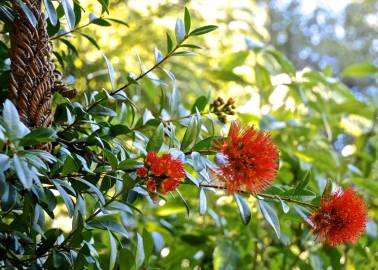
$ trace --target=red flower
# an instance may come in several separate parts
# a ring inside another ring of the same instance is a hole
[[[343,192],[341,189],[335,193],[322,198],[321,200],[320,207],[317,211],[312,214],[310,218],[313,223],[313,232],[319,236],[321,242],[334,246],[348,242],[355,242],[364,231],[367,223],[367,210],[364,200],[350,187]]]
[[[215,147],[223,157],[223,161],[216,170],[216,174],[219,180],[224,182],[229,192],[235,192],[238,190],[246,190],[253,193],[256,193],[266,188],[266,186],[272,183],[277,173],[279,153],[269,134],[264,132],[259,131],[252,126],[243,127],[238,123],[232,122],[228,136],[221,141],[216,143]]]
[[[146,186],[148,191],[151,192],[155,192],[156,190],[156,181],[151,178],[149,178],[146,182]]]
[[[143,167],[138,168],[136,169],[136,173],[138,177],[142,177],[146,176],[148,172],[147,168]]]
[[[150,193],[156,191],[156,190],[160,191],[164,194],[168,192],[176,189],[181,182],[185,176],[184,165],[181,160],[175,159],[169,154],[165,154],[159,157],[155,152],[149,152],[146,157],[145,166],[146,164],[146,175],[150,170],[150,178],[146,181],[147,188]]]
[[[161,186],[161,192],[164,194],[171,191],[175,190],[180,183],[180,181],[179,181],[174,178],[166,178],[166,179],[162,181]]]

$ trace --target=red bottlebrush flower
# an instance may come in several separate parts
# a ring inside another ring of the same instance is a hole
[[[161,184],[161,192],[164,194],[171,191],[174,191],[180,183],[180,181],[174,178],[168,178],[164,180],[163,180]]]
[[[146,162],[148,166],[151,166],[157,159],[157,154],[155,152],[151,151],[149,152],[148,153],[146,157]]]
[[[136,169],[136,173],[138,177],[142,177],[146,176],[148,172],[147,168],[143,167],[138,168]]]
[[[146,186],[148,191],[151,192],[155,192],[156,190],[156,181],[151,178],[149,178],[146,182]]]
[[[146,182],[148,191],[152,192],[158,190],[164,193],[175,190],[185,176],[184,165],[181,160],[172,158],[171,154],[166,154],[159,156],[154,152],[148,152],[146,159],[146,166],[150,172],[150,179]],[[150,181],[155,182],[153,187]],[[149,188],[149,185],[151,185],[153,188]]]
[[[321,242],[334,246],[348,242],[355,242],[364,231],[367,223],[367,210],[364,200],[350,187],[343,192],[341,189],[335,193],[322,198],[320,204],[320,208],[311,215],[310,219],[313,223],[313,232],[319,236]]]
[[[215,171],[217,176],[220,181],[224,182],[229,192],[235,192],[240,189],[256,193],[266,188],[266,186],[272,183],[276,175],[278,167],[279,151],[268,133],[259,131],[252,126],[243,127],[238,123],[232,122],[228,136],[215,144],[216,149],[223,157],[223,161]]]

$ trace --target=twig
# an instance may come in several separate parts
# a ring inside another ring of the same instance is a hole
[[[255,193],[255,194],[247,192],[243,190],[239,190],[236,192],[249,195],[252,195],[256,197],[262,197],[268,199],[274,200],[278,200],[280,199],[287,202],[293,203],[307,207],[312,208],[310,209],[315,209],[319,208],[317,206],[310,203],[300,201],[290,198],[291,197],[281,196],[276,195],[261,193]],[[216,185],[201,184],[198,186],[203,187],[212,188],[224,190],[227,190],[227,187],[218,186]]]

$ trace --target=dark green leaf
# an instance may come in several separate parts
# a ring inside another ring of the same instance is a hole
[[[192,114],[197,112],[197,110],[200,112],[202,112],[205,108],[208,102],[208,100],[206,96],[200,96],[195,102],[192,107],[191,112]]]
[[[200,27],[192,31],[189,35],[194,35],[194,36],[198,35],[202,35],[215,30],[216,28],[217,30],[217,26],[213,25],[208,25],[206,26]]]
[[[97,106],[91,109],[90,112],[90,113],[94,115],[109,116],[113,117],[117,116],[117,113],[111,109],[107,107],[101,105],[97,105]]]
[[[189,12],[187,8],[185,6],[184,18],[185,28],[185,32],[188,33],[189,33],[191,25],[191,17]]]
[[[111,26],[111,22],[110,24],[106,19],[102,18],[97,18],[93,20],[90,22],[97,25],[108,27],[109,26]]]
[[[107,20],[109,20],[125,26],[128,27],[130,26],[125,22],[117,19],[111,18],[107,18]]]
[[[181,146],[180,150],[182,150],[184,152],[191,149],[191,147],[193,147],[196,141],[198,134],[200,126],[199,124],[196,116],[192,116],[181,143]]]
[[[83,33],[79,33],[83,36],[92,44],[98,49],[100,49],[100,47],[95,39],[88,35]]]
[[[110,230],[110,231],[118,233],[127,238],[128,236],[128,234],[124,226],[113,220],[108,218],[108,215],[104,215],[100,217],[98,217],[94,220],[88,223],[88,225],[104,230]]]
[[[171,52],[173,47],[173,42],[169,34],[167,33],[166,32],[167,46],[167,53]]]
[[[56,137],[56,132],[54,129],[50,128],[36,128],[38,129],[34,129],[20,140],[20,145],[23,146],[30,146],[38,144],[50,142],[55,141]]]
[[[241,219],[242,221],[245,225],[249,224],[249,223],[251,219],[251,213],[250,209],[248,205],[243,198],[243,197],[236,193],[235,192],[234,197],[236,202],[239,210]]]
[[[17,157],[19,156],[15,154],[13,157],[13,164],[17,175],[20,181],[25,189],[29,189],[31,188],[33,183],[33,179],[31,177],[31,173],[26,162],[23,158]]]
[[[148,151],[152,151],[159,152],[164,140],[164,125],[161,123],[160,123],[149,140],[147,144],[146,149]]]

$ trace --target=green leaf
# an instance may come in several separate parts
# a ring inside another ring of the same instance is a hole
[[[198,134],[199,128],[199,124],[196,116],[192,116],[181,143],[180,151],[181,150],[184,152],[191,149],[195,144]]]
[[[171,52],[173,48],[173,43],[172,39],[168,33],[166,33],[167,45],[167,53]]]
[[[111,26],[111,22],[110,24],[108,21],[103,18],[97,18],[93,20],[92,19],[91,23],[102,26],[106,27]]]
[[[238,267],[238,266],[240,259],[240,257],[238,249],[235,245],[235,243],[230,240],[220,240],[222,241],[217,241],[217,245],[213,253],[213,269],[222,270],[235,270],[242,269]]]
[[[149,120],[155,119],[151,111],[147,109],[146,108],[143,114],[143,125],[144,125],[149,122]]]
[[[244,64],[249,54],[249,53],[248,49],[247,51],[240,51],[232,53],[222,57],[219,64],[221,68],[228,70],[231,70],[236,67],[240,66]]]
[[[83,33],[79,33],[83,36],[92,44],[98,49],[100,49],[100,47],[95,39],[88,35]]]
[[[190,208],[188,204],[185,199],[181,193],[177,188],[176,191],[179,195],[179,196],[183,202],[186,208],[187,212],[187,215],[189,218],[190,214]]]
[[[307,170],[302,178],[298,183],[294,191],[294,194],[304,189],[307,185],[311,178],[311,170]]]
[[[150,233],[145,229],[144,229],[142,234],[143,240],[143,244],[145,256],[145,257],[146,262],[151,255],[153,251],[154,246],[154,242],[152,237]]]
[[[9,160],[10,160],[8,156],[4,154],[0,153],[0,173],[2,173],[8,169],[9,167]],[[1,199],[1,195],[0,197]]]
[[[251,213],[250,209],[248,205],[245,201],[242,196],[241,197],[238,193],[234,193],[234,198],[237,204],[240,214],[241,219],[244,225],[245,223],[245,225],[249,224],[249,223],[251,219]]]
[[[206,26],[200,27],[192,31],[189,35],[194,36],[202,35],[207,33],[213,31],[218,28],[217,26],[213,25],[208,25]]]
[[[2,113],[5,131],[8,136],[10,140],[16,139],[25,136],[28,132],[29,134],[29,130],[20,120],[18,112],[16,108],[10,100],[6,100],[4,103],[3,107],[3,111]]]
[[[266,202],[260,199],[258,199],[258,203],[260,210],[264,217],[270,225],[274,230],[278,238],[280,238],[281,233],[279,221],[276,211],[273,207],[272,207]]]
[[[135,257],[131,251],[127,249],[123,249],[121,250],[120,251],[118,260],[119,269],[122,270],[130,270],[134,268],[135,266]]]
[[[68,215],[71,217],[73,216],[74,212],[74,205],[71,198],[70,197],[66,191],[60,184],[60,183],[54,180],[53,179],[53,183],[59,192],[66,206],[68,211]]]
[[[111,63],[105,55],[103,55],[104,58],[106,62],[109,76],[111,83],[113,92],[115,89],[116,91],[115,75],[114,69]]]
[[[17,0],[21,8],[28,20],[31,25],[35,28],[37,25],[37,20],[31,9],[21,0]]]
[[[110,151],[106,149],[104,149],[104,154],[105,158],[109,163],[113,170],[116,170],[118,166],[118,161],[116,156]]]
[[[142,266],[145,259],[144,247],[143,246],[143,240],[142,236],[138,233],[137,234],[137,246],[136,250],[135,261],[136,269],[138,269]]]
[[[20,140],[20,145],[23,146],[30,146],[38,144],[50,142],[55,141],[56,137],[56,132],[54,129],[50,128],[36,128],[38,129],[34,129]]]
[[[157,64],[159,63],[163,60],[163,56],[160,50],[156,48],[154,50],[155,63]]]
[[[14,154],[13,159],[13,164],[17,175],[24,188],[29,190],[30,189],[31,189],[33,183],[33,179],[31,177],[31,173],[26,162],[23,158],[18,157],[18,155],[16,154]]]
[[[44,0],[44,5],[46,9],[49,19],[51,23],[51,24],[55,26],[57,23],[57,14],[53,4],[51,0]]]
[[[365,77],[371,75],[378,74],[378,67],[375,65],[371,63],[356,63],[358,64],[354,64],[347,67],[342,71],[342,76],[347,77]]]
[[[177,19],[175,27],[175,34],[177,43],[179,43],[184,40],[186,34],[185,31],[185,27],[183,21],[181,19]]]
[[[205,192],[203,188],[200,189],[199,197],[199,201],[200,199],[199,204],[200,214],[203,215],[206,213],[207,207],[207,201]]]
[[[107,107],[100,105],[96,105],[98,106],[93,107],[90,111],[91,114],[96,115],[105,116],[109,116],[113,117],[117,116],[117,113],[111,109]]]
[[[164,140],[164,127],[163,123],[160,123],[149,140],[147,144],[146,149],[148,151],[152,151],[159,152]]]
[[[329,196],[331,194],[332,190],[332,188],[333,184],[331,179],[327,179],[327,181],[322,194],[322,197]]]
[[[69,0],[61,0],[61,3],[65,14],[66,20],[67,18],[67,23],[69,27],[70,30],[73,30],[75,26],[76,19],[75,18],[75,14],[73,9]]]
[[[128,27],[129,27],[129,24],[121,20],[116,19],[112,18],[107,18],[107,20],[109,20],[125,26]]]
[[[266,50],[265,52],[271,55],[283,69],[284,71],[293,76],[294,76],[296,72],[295,68],[291,62],[280,52],[276,50],[272,49],[268,49],[270,50]]]
[[[187,33],[189,33],[191,25],[191,17],[189,12],[187,8],[185,7],[184,17],[185,31]]]
[[[110,253],[109,266],[109,270],[113,270],[116,262],[117,256],[117,245],[115,239],[110,231],[108,229],[108,234],[110,246]]]
[[[109,219],[109,215],[104,215],[99,217],[98,217],[94,220],[93,220],[87,224],[89,225],[103,230],[110,230],[110,231],[118,233],[126,238],[128,238],[128,234],[124,226],[115,221],[111,219]]]
[[[200,96],[195,102],[192,107],[191,112],[192,114],[197,112],[197,110],[200,112],[202,112],[205,108],[208,102],[208,100],[206,96]]]
[[[96,197],[101,204],[103,205],[105,204],[105,200],[104,196],[101,192],[95,185],[84,179],[80,179],[77,181],[79,181],[89,187],[89,188],[92,192],[92,193],[96,194]]]

